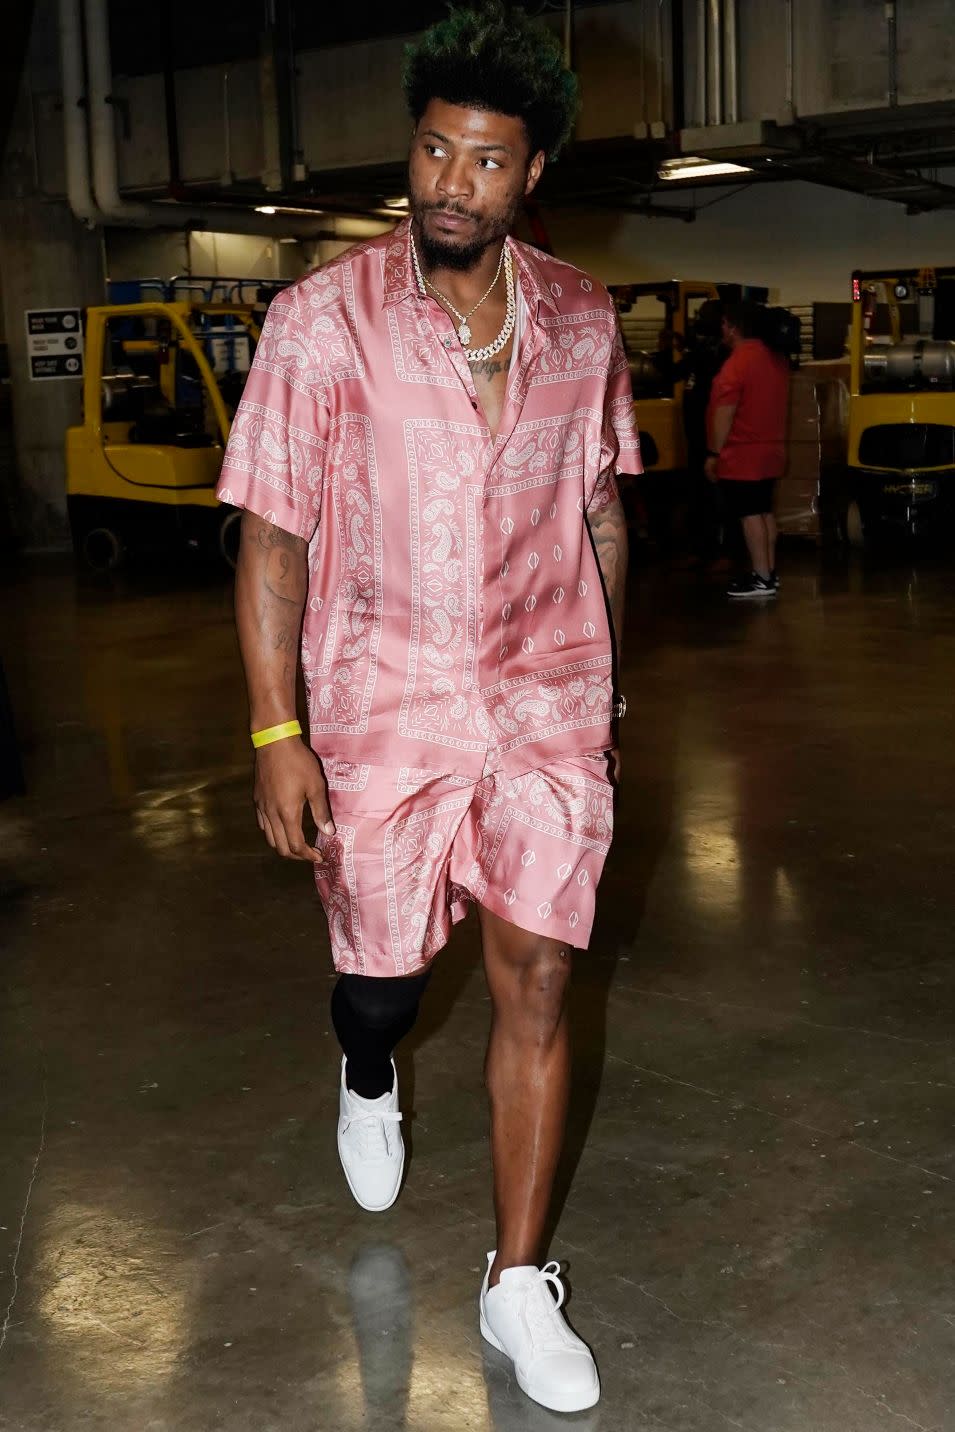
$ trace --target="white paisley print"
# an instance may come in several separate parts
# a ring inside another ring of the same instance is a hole
[[[450,746],[484,750],[491,732],[476,686],[478,623],[479,514],[487,441],[479,429],[407,423],[411,545],[411,623],[407,678],[399,718],[399,733]]]
[[[313,555],[313,570],[323,561],[339,565],[333,595],[325,614],[320,659],[306,631],[303,646],[303,668],[310,699],[310,723],[313,734],[345,731],[356,734],[365,731],[377,673],[377,659],[382,627],[383,543],[380,493],[371,422],[364,415],[346,414],[331,423],[329,442],[335,529],[330,544],[320,541]]]
[[[379,975],[408,974],[426,965],[447,940],[453,922],[462,918],[472,900],[524,928],[582,948],[588,944],[594,913],[595,893],[612,836],[613,800],[606,759],[598,755],[557,762],[516,777],[499,771],[474,782],[427,772],[374,768],[370,784],[330,782],[330,797],[340,836],[326,843],[328,863],[316,867],[317,885],[329,917],[336,967]]]
[[[365,951],[358,902],[354,859],[355,829],[339,821],[335,838],[323,840],[323,862],[315,867],[316,879],[328,922],[332,957],[340,972],[365,973]]]

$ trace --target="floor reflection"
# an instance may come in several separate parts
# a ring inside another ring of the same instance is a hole
[[[208,780],[196,780],[181,785],[171,784],[168,788],[142,791],[134,800],[131,812],[131,832],[152,854],[179,853],[185,845],[210,844],[217,833],[214,808],[209,788],[213,783]]]
[[[171,1256],[170,1239],[146,1199],[125,1189],[125,1209],[115,1203],[66,1200],[58,1203],[41,1226],[36,1241],[37,1312],[46,1324],[48,1346],[55,1350],[58,1387],[96,1389],[97,1395],[117,1398],[154,1392],[165,1384],[191,1335],[191,1308],[182,1264]]]
[[[389,1244],[377,1244],[359,1250],[350,1267],[348,1277],[348,1295],[358,1354],[360,1379],[364,1400],[364,1425],[370,1432],[382,1426],[387,1417],[387,1426],[397,1429],[405,1427],[413,1363],[413,1314],[409,1273],[405,1257],[401,1250]]]

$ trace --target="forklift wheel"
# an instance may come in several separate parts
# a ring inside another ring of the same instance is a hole
[[[233,510],[226,513],[219,524],[218,533],[218,546],[221,557],[232,570],[236,568],[238,556],[240,537],[241,511]]]
[[[114,530],[104,527],[89,529],[83,536],[81,549],[84,559],[89,567],[96,572],[105,572],[115,570],[122,566],[126,558],[126,548],[120,536]]]
[[[849,545],[858,550],[864,549],[866,542],[864,527],[861,513],[858,502],[852,500],[848,506],[845,519],[845,536]]]

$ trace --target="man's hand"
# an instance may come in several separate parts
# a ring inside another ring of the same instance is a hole
[[[285,739],[263,747],[256,752],[253,796],[258,824],[270,846],[285,858],[316,863],[324,861],[321,852],[306,841],[303,828],[303,810],[307,802],[319,832],[331,837],[335,832],[327,795],[327,787],[320,761],[300,739]]]
[[[618,745],[614,745],[610,750],[608,754],[608,768],[611,781],[614,787],[618,787],[620,783],[622,767],[620,749]]]
[[[711,455],[706,458],[704,465],[704,473],[707,479],[714,484],[718,482],[718,473],[717,468],[718,460],[716,456]]]

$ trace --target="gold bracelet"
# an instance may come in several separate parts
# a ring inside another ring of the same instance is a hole
[[[251,733],[252,744],[257,749],[261,747],[286,738],[302,734],[302,728],[297,718],[283,723]]]

